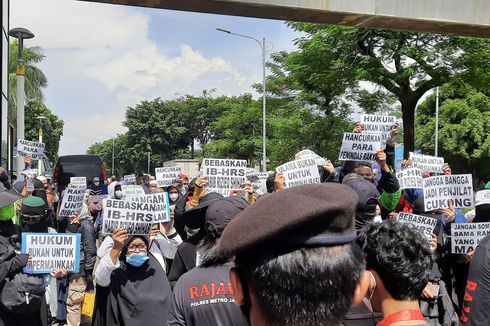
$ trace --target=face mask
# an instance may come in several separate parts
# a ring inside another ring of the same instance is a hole
[[[141,252],[143,253],[136,253],[126,256],[126,262],[131,265],[135,267],[139,267],[143,265],[149,258],[146,252]]]
[[[97,186],[99,185],[99,182],[93,182],[94,185]]]
[[[170,193],[169,195],[169,199],[172,201],[176,201],[178,198],[179,194],[177,193]]]
[[[14,217],[15,213],[15,208],[13,203],[4,207],[0,208],[0,220],[2,221],[6,221],[10,220]]]
[[[121,199],[123,196],[123,192],[121,190],[117,190],[114,195],[116,199]]]

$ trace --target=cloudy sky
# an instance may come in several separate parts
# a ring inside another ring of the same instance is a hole
[[[45,91],[46,103],[51,110],[66,122],[60,150],[60,155],[84,153],[91,144],[125,131],[122,123],[126,107],[135,105],[142,100],[157,98],[170,99],[187,94],[199,95],[203,89],[216,88],[218,94],[234,95],[252,91],[251,84],[261,81],[261,56],[259,46],[253,41],[215,31],[218,27],[259,38],[265,37],[271,44],[267,45],[272,52],[295,49],[292,40],[299,36],[285,26],[284,22],[278,21],[215,15],[90,3],[72,0],[10,0],[10,28],[26,27],[36,35],[34,39],[26,41],[26,46],[38,45],[42,47],[47,58],[39,66],[47,76],[49,84]]]

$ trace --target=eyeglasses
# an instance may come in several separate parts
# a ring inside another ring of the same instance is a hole
[[[135,252],[138,248],[138,251],[142,252],[146,252],[147,250],[147,246],[145,244],[142,244],[138,245],[130,245],[128,248],[128,252]]]
[[[40,215],[22,215],[22,217],[21,217],[24,222],[31,223],[38,223],[41,219],[44,216]]]

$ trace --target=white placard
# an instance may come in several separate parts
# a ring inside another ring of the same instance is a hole
[[[83,204],[85,196],[85,189],[69,187],[64,190],[62,199],[61,208],[58,215],[64,217],[69,217],[72,215],[76,215],[80,214]]]
[[[153,223],[154,212],[158,206],[158,204],[137,202],[131,202],[127,200],[103,199],[103,211],[102,234],[106,235],[111,234],[114,229],[119,228],[125,229],[129,235],[148,235]]]
[[[45,144],[33,141],[28,141],[23,139],[19,139],[18,141],[17,148],[17,152],[18,156],[26,157],[30,157],[34,160],[38,160],[43,158],[43,156],[45,148]]]
[[[143,196],[133,197],[128,197],[126,200],[130,202],[147,203],[152,204],[156,204],[150,208],[154,214],[152,223],[158,223],[167,222],[171,220],[170,209],[169,197],[167,192],[158,193],[148,194]]]
[[[108,195],[92,195],[92,202],[94,203],[98,203],[102,201],[104,199],[108,198]]]
[[[222,194],[224,196],[229,196],[231,191],[241,189],[246,180],[247,160],[223,159],[204,158],[202,162],[201,169],[201,173],[207,177],[208,183],[206,187],[208,191]]]
[[[144,196],[145,194],[145,192],[142,186],[140,185],[121,185],[121,189],[123,192],[124,197],[140,196]]]
[[[28,273],[37,274],[35,273],[49,274],[54,269],[66,269],[67,271],[76,273],[79,271],[80,259],[80,246],[81,234],[75,234],[41,233],[22,233],[22,253],[31,254],[33,259],[28,263],[24,269],[24,273]]]
[[[286,188],[291,188],[307,184],[313,184],[320,183],[320,177],[317,165],[314,158],[309,158],[308,159],[296,160],[286,163],[276,168],[276,171],[284,174],[285,180],[285,184]]]
[[[432,217],[423,216],[409,213],[400,212],[396,220],[402,223],[407,223],[413,225],[417,229],[425,236],[430,240],[432,238],[432,234],[437,223],[437,219]]]
[[[123,180],[129,185],[135,184],[136,182],[136,176],[135,174],[131,174],[129,175],[125,175],[123,176]]]
[[[368,114],[360,115],[360,122],[363,126],[363,130],[362,133],[374,133],[382,135],[382,143],[386,142],[390,137],[391,132],[396,124],[396,117],[394,116],[374,115]]]
[[[87,184],[86,177],[70,177],[70,186],[74,188],[86,189],[87,188]]]
[[[28,170],[23,170],[21,173],[25,175],[30,179],[34,179],[36,178],[38,173],[37,169],[26,169]]]
[[[454,208],[473,207],[473,191],[472,174],[460,174],[458,175],[445,175],[429,177],[423,179],[424,205],[425,211],[431,211],[440,208],[448,208],[449,204],[448,201],[451,200]]]
[[[398,180],[401,189],[411,189],[409,188],[422,189],[423,187],[423,181],[422,172],[420,169],[411,167],[412,168],[407,168],[400,170],[396,171],[396,177]]]
[[[375,161],[375,157],[377,150],[381,149],[382,143],[382,136],[379,134],[357,133],[344,133],[343,140],[339,156],[339,160],[343,161],[347,160],[352,161]]]
[[[451,223],[451,252],[454,254],[464,254],[470,251],[475,250],[480,241],[488,235],[490,234],[490,222],[486,222],[482,223]]]
[[[409,152],[409,158],[412,162],[412,165],[422,170],[423,172],[442,173],[444,164],[444,158],[427,155],[420,154],[416,154],[412,152]]]
[[[181,174],[181,167],[179,166],[175,166],[171,167],[160,167],[155,169],[155,176],[159,187],[167,187],[175,183],[178,178],[179,174]]]
[[[313,151],[308,149],[305,149],[295,154],[295,159],[304,159],[311,158],[315,159],[316,165],[321,165],[321,166],[325,165],[327,161],[324,158],[317,154]]]
[[[247,170],[247,180],[251,181],[253,185],[255,191],[259,190],[260,189],[263,193],[267,193],[266,181],[270,173],[266,172],[261,172],[254,170]]]

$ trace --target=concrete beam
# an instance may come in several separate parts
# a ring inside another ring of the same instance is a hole
[[[428,32],[486,37],[490,37],[490,0],[484,0],[81,0],[84,1],[167,9],[241,16],[285,20],[344,25],[372,28],[382,28],[399,30]]]

